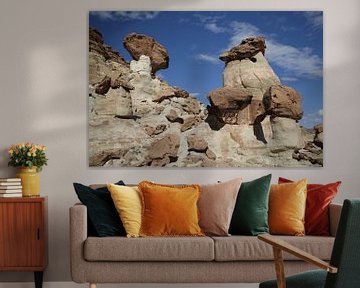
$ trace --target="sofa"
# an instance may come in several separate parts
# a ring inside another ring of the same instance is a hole
[[[275,271],[271,246],[259,240],[254,236],[202,237],[155,237],[137,238],[115,237],[88,237],[87,207],[81,204],[76,204],[70,208],[70,247],[71,273],[73,281],[80,283],[90,283],[90,288],[95,288],[97,283],[255,283],[274,278]],[[338,204],[331,204],[329,209],[330,225],[330,236],[278,236],[282,239],[326,261],[330,258],[342,206]],[[286,274],[291,274],[311,269],[311,265],[297,259],[290,255],[284,254]]]

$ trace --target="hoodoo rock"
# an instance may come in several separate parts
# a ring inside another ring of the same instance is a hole
[[[151,61],[152,71],[153,74],[160,69],[164,69],[168,68],[169,64],[169,57],[166,48],[155,40],[154,38],[145,35],[134,33],[130,33],[123,41],[124,46],[129,52],[134,60],[139,60],[140,56],[144,55],[149,57]]]
[[[212,91],[209,93],[208,97],[210,101],[211,105],[220,109],[232,109],[236,110],[241,109],[247,106],[251,102],[252,96],[249,92],[242,88],[223,87]]]
[[[295,120],[299,120],[303,117],[302,103],[300,94],[293,88],[282,85],[272,85],[267,91],[264,96],[263,100],[265,109],[269,115],[274,116],[290,118]]]
[[[242,88],[223,87],[212,91],[207,95],[213,108],[213,109],[221,121],[225,123],[232,124],[248,123],[250,121],[248,115],[248,110],[244,111],[250,104],[253,96],[249,92]]]
[[[232,48],[228,51],[226,51],[219,56],[219,59],[225,62],[226,64],[231,61],[237,60],[241,60],[246,58],[250,58],[250,59],[254,56],[259,52],[261,52],[264,56],[266,47],[265,42],[265,38],[263,37],[250,37],[245,39],[240,43],[240,44]]]

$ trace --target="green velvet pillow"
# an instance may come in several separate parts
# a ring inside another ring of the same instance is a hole
[[[271,178],[271,174],[267,175],[249,182],[243,182],[240,187],[230,225],[229,233],[233,235],[251,235],[255,236],[262,233],[269,233],[268,220],[268,202]]]

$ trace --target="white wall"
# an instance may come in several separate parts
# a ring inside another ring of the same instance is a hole
[[[68,208],[77,201],[71,182],[96,183],[124,179],[129,183],[136,183],[140,180],[145,179],[162,182],[184,183],[197,182],[203,183],[229,179],[241,175],[249,179],[271,172],[276,180],[279,175],[295,179],[307,177],[313,182],[323,183],[340,179],[344,182],[336,201],[341,201],[347,197],[360,197],[360,130],[358,126],[360,122],[360,59],[359,55],[360,39],[360,2],[356,0],[339,1],[319,0],[292,1],[288,0],[231,0],[151,0],[101,0],[64,0],[60,1],[40,0],[23,1],[19,0],[0,0],[0,177],[14,176],[15,169],[7,167],[8,156],[5,149],[11,144],[23,141],[34,141],[48,146],[49,165],[41,174],[41,194],[49,196],[49,265],[45,275],[45,281],[69,281]],[[143,168],[101,169],[89,168],[87,162],[87,54],[88,10],[122,10],[323,10],[324,14],[324,107],[325,142],[324,168],[300,169],[170,169]],[[33,276],[28,273],[0,273],[0,281],[31,281]]]

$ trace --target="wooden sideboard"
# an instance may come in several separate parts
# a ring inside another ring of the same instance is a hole
[[[43,272],[47,265],[47,259],[48,255],[47,250],[47,197],[33,197],[25,198],[0,198],[0,271],[30,271],[34,272],[36,288],[41,288],[43,280]]]

